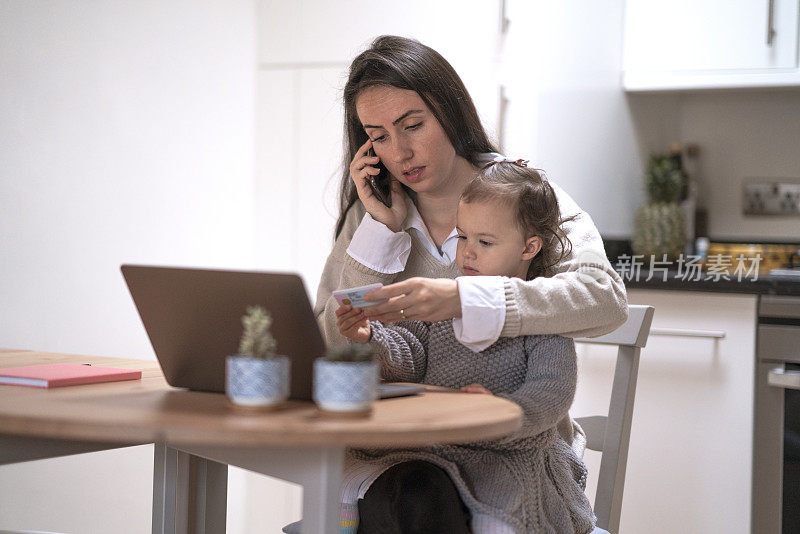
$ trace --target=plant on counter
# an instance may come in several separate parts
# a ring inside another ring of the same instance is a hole
[[[276,354],[276,342],[271,332],[272,318],[268,311],[260,306],[250,306],[242,317],[243,331],[240,341],[238,354],[230,356],[226,359],[226,392],[230,400],[236,405],[252,407],[267,407],[279,405],[288,398],[289,392],[290,361],[288,357]]]
[[[375,358],[375,348],[368,344],[348,344],[329,348],[324,358],[317,359],[314,364],[313,398],[322,411],[351,414],[368,414],[377,395],[377,388],[379,377],[379,365]]]
[[[632,247],[634,254],[644,255],[647,262],[653,254],[658,262],[666,254],[668,261],[674,261],[684,250],[686,242],[684,214],[678,202],[687,177],[676,164],[674,158],[665,154],[651,155],[645,177],[649,203],[643,206],[637,211],[632,239]]]

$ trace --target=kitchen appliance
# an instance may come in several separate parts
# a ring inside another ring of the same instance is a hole
[[[792,534],[800,532],[800,297],[767,295],[760,297],[757,339],[757,365],[755,399],[752,519],[752,532],[760,534]]]

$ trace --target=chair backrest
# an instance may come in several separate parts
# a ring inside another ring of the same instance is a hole
[[[645,345],[649,334],[654,310],[653,306],[630,305],[627,321],[614,332],[594,338],[577,338],[576,342],[612,345],[619,345],[608,415],[575,418],[587,434],[587,448],[602,452],[602,456],[594,507],[597,518],[597,526],[616,534],[619,528],[623,492],[640,352]]]

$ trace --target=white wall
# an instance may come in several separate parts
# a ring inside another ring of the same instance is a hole
[[[0,19],[0,95],[0,126],[2,253],[0,284],[3,300],[0,341],[4,346],[136,357],[153,357],[119,272],[120,262],[249,266],[253,257],[253,191],[254,27],[252,2],[186,2],[6,2]]]
[[[255,3],[251,0],[221,1],[13,1],[0,3],[0,346],[5,347],[151,359],[153,354],[119,272],[121,262],[249,268],[254,264],[254,199]],[[0,467],[0,527],[88,533],[149,532],[152,473],[152,447],[140,448]],[[234,471],[230,490],[238,492],[243,484]],[[240,497],[230,500],[235,517]]]
[[[747,91],[686,95],[680,99],[679,109],[680,127],[679,139],[698,143],[701,149],[700,157],[702,194],[709,211],[709,233],[714,238],[735,240],[800,241],[800,216],[743,216],[742,211],[742,183],[754,181],[786,180],[800,182],[800,90]]]

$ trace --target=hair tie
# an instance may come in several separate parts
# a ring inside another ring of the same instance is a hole
[[[493,158],[493,163],[501,163],[501,162],[514,164],[523,167],[527,167],[529,160],[521,159],[512,160],[502,155],[498,154]]]

